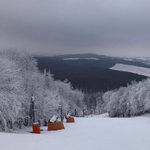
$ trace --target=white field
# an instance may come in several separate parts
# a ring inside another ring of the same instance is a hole
[[[43,127],[44,131],[40,134],[27,133],[27,131],[16,133],[0,133],[0,149],[3,150],[51,150],[49,149],[56,150],[150,150],[150,116],[137,117],[133,118],[109,118],[107,114],[103,114],[105,115],[96,116],[85,118],[75,118],[75,123],[64,123],[66,129],[57,131],[47,131],[47,128]],[[31,127],[29,130],[31,131]]]
[[[131,65],[117,64],[109,69],[114,70],[120,71],[129,72],[137,74],[142,75],[149,77],[150,77],[150,69],[148,68],[140,67]]]
[[[97,58],[65,58],[62,60],[100,60]]]

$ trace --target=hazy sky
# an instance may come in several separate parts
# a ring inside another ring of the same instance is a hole
[[[150,56],[150,0],[0,0],[0,49],[15,48],[19,50],[25,50],[35,54],[53,54],[92,53],[109,55],[114,56]]]

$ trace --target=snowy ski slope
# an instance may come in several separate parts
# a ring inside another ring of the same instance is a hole
[[[0,149],[3,150],[46,150],[50,149],[55,150],[150,150],[150,116],[137,117],[133,118],[109,118],[107,114],[104,115],[85,118],[75,118],[76,123],[64,123],[65,127],[65,130],[53,131],[47,131],[47,128],[43,127],[44,131],[40,134],[34,134],[25,132],[15,133],[0,133]]]

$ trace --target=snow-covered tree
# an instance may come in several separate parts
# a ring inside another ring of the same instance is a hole
[[[132,84],[127,86],[128,87],[122,87],[115,91],[112,91],[112,94],[110,95],[107,93],[104,94],[106,99],[106,97],[109,98],[109,103],[108,101],[107,108],[108,112],[111,117],[126,117],[135,116],[150,112],[150,98],[149,100],[150,92],[150,79],[146,79],[148,80],[141,81],[137,83],[138,82],[132,82]]]
[[[6,123],[9,121],[14,122],[15,120],[22,111],[22,101],[24,101],[23,80],[23,79],[20,72],[20,69],[16,63],[5,56],[2,56],[0,55],[0,93],[0,116],[3,124],[1,125],[4,126],[4,130],[6,130]]]
[[[50,72],[46,72],[42,73],[38,71],[37,64],[36,60],[31,57],[28,53],[24,52],[19,52],[10,49],[10,50],[0,52],[0,71],[1,69],[0,76],[0,121],[1,129],[6,130],[10,121],[12,125],[20,119],[24,121],[27,117],[28,118],[32,119],[31,104],[31,97],[34,96],[35,100],[36,120],[42,119],[49,119],[55,114],[60,115],[60,110],[63,110],[63,114],[69,111],[73,114],[76,109],[78,113],[82,111],[84,94],[80,91],[76,89],[75,91],[72,87],[71,84],[66,81],[62,82],[63,81],[55,81],[52,74]]]

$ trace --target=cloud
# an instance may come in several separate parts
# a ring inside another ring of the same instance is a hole
[[[0,2],[0,18],[1,22],[0,27],[0,37],[1,41],[0,44],[0,48],[11,47],[18,47],[18,49],[26,49],[34,53],[56,53],[60,54],[67,53],[80,53],[93,52],[99,54],[115,55],[120,56],[122,55],[127,56],[130,54],[137,56],[142,55],[150,55],[149,51],[150,45],[150,19],[149,21],[150,8],[149,10],[150,2],[147,0],[112,0],[75,0],[63,0],[59,1],[53,0],[44,0],[46,1],[38,0],[10,0],[6,1],[2,0]]]

